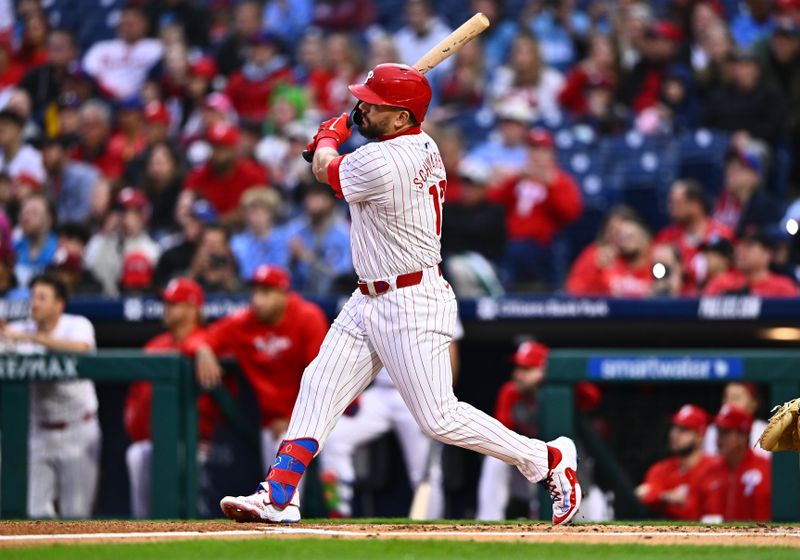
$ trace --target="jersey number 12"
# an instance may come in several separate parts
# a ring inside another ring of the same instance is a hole
[[[442,180],[436,185],[431,185],[428,192],[432,196],[434,208],[436,215],[436,235],[441,236],[442,216],[442,206],[444,202],[447,182],[446,180]]]

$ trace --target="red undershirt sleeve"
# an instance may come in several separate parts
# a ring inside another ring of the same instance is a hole
[[[336,194],[336,198],[343,198],[343,194],[339,174],[339,168],[344,157],[342,154],[330,161],[327,167],[327,177],[331,187]]]

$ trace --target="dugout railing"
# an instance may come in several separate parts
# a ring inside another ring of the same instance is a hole
[[[541,392],[540,426],[543,436],[548,439],[557,435],[588,436],[592,441],[598,467],[610,470],[608,478],[614,481],[618,499],[635,501],[627,474],[616,462],[610,449],[606,448],[599,439],[587,434],[587,423],[575,410],[575,385],[582,381],[591,381],[603,385],[631,383],[724,383],[739,380],[768,386],[769,407],[800,396],[800,351],[794,350],[634,350],[626,349],[597,351],[593,350],[566,349],[552,351],[549,358],[547,382]],[[800,463],[797,453],[785,452],[772,455],[772,520],[780,522],[800,521]],[[543,519],[550,518],[550,503],[546,496],[540,502],[540,512]]]
[[[28,355],[5,353],[0,358],[0,457],[0,518],[26,518],[27,486],[29,385],[30,381],[66,381],[82,378],[105,383],[128,383],[141,380],[152,382],[152,439],[153,447],[151,516],[155,518],[191,518],[196,516],[197,477],[196,464],[197,430],[196,387],[190,361],[177,355],[151,355],[136,351],[105,350],[89,355],[70,355],[62,354]]]

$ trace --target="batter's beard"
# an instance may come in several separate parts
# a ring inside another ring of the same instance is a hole
[[[383,131],[379,130],[374,124],[368,124],[361,122],[363,123],[358,125],[358,130],[362,136],[368,139],[376,139],[383,135]]]

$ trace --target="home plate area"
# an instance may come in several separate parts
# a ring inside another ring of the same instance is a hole
[[[0,547],[39,546],[51,544],[141,542],[206,539],[263,539],[278,538],[451,540],[497,542],[616,544],[626,543],[749,546],[784,546],[800,548],[800,526],[762,525],[734,526],[615,524],[610,525],[584,524],[555,528],[543,523],[471,524],[441,522],[428,524],[321,523],[310,521],[294,525],[240,524],[224,521],[177,522],[92,521],[11,521],[0,523]]]

